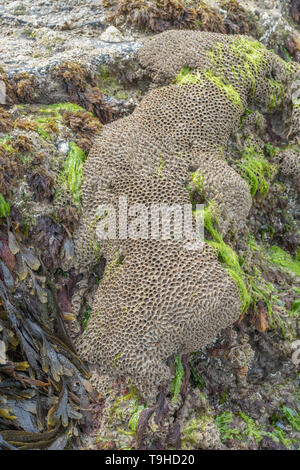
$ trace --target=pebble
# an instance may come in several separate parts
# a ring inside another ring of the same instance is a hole
[[[114,43],[123,42],[124,40],[124,38],[120,31],[115,27],[114,26],[110,26],[100,35],[100,39],[105,42]]]

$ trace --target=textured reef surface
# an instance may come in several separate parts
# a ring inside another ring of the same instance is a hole
[[[96,256],[103,255],[108,263],[95,297],[92,312],[85,332],[76,348],[83,358],[111,376],[130,378],[142,394],[155,397],[159,386],[167,386],[172,376],[165,361],[175,354],[193,352],[210,343],[221,330],[234,323],[249,304],[249,296],[238,261],[222,239],[229,234],[237,235],[244,228],[251,205],[251,199],[260,184],[262,193],[266,190],[264,175],[272,172],[267,163],[249,155],[239,168],[228,165],[226,151],[230,136],[238,131],[242,117],[251,103],[252,110],[275,110],[282,106],[282,89],[289,90],[295,80],[298,69],[297,65],[288,64],[256,41],[246,37],[182,31],[169,31],[147,40],[139,52],[139,62],[159,87],[150,90],[132,114],[105,126],[95,141],[83,168],[81,225],[75,235],[75,255],[80,269],[92,263]],[[120,196],[126,196],[129,204],[143,204],[150,210],[150,204],[187,204],[191,198],[206,202],[204,222],[210,237],[201,249],[187,249],[183,240],[97,240],[96,226],[103,214],[99,214],[99,205],[113,203],[116,208]],[[299,127],[299,110],[286,98],[284,108],[290,124],[286,131],[293,136]],[[298,153],[283,154],[283,166],[288,161],[296,172]],[[254,139],[249,146],[257,145]]]

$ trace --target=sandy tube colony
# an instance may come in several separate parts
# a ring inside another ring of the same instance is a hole
[[[198,463],[202,456],[196,449],[299,450],[300,441],[299,385],[300,241],[300,4],[298,0],[99,0],[0,1],[0,449],[112,450],[95,454],[107,464],[140,466],[144,463],[137,450],[155,451],[149,464],[176,464],[184,450],[187,464]]]
[[[191,194],[209,202],[222,234],[243,229],[251,204],[250,190],[245,180],[226,161],[225,151],[230,136],[237,131],[241,117],[249,105],[262,111],[282,105],[278,87],[290,88],[299,70],[298,65],[288,64],[256,41],[242,36],[224,36],[211,33],[179,31],[168,31],[146,41],[138,55],[140,63],[150,74],[156,86],[150,91],[131,115],[105,126],[100,136],[96,138],[83,169],[85,178],[82,187],[83,214],[81,224],[75,235],[75,253],[79,270],[92,263],[95,255],[95,242],[107,261],[107,266],[95,297],[92,313],[84,336],[78,340],[77,349],[82,358],[86,359],[103,373],[130,378],[144,396],[156,398],[158,387],[170,383],[171,376],[166,360],[174,354],[193,352],[211,342],[218,332],[235,322],[242,313],[243,294],[235,276],[222,267],[217,252],[209,242],[200,250],[186,250],[183,242],[156,240],[97,240],[97,209],[100,204],[117,203],[119,196],[127,196],[130,204],[174,203],[183,204],[188,202]],[[290,133],[299,126],[299,107],[291,111]],[[205,211],[206,222],[209,218],[209,211]],[[287,101],[285,105],[287,110],[291,103]]]

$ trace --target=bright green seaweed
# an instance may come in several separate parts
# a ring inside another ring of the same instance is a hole
[[[81,185],[83,176],[82,167],[87,155],[82,150],[75,142],[70,142],[69,147],[69,152],[65,161],[64,166],[64,175],[74,201],[77,206],[79,206],[81,201]]]

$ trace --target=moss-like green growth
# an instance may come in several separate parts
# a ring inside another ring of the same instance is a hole
[[[21,161],[23,164],[27,164],[31,162],[32,162],[33,158],[32,156],[26,155],[18,155],[18,157]]]
[[[208,424],[214,420],[211,416],[203,415],[198,418],[194,418],[189,421],[186,426],[183,430],[183,449],[190,448],[194,449],[197,445],[199,443],[199,439],[201,439],[201,435],[205,429]]]
[[[298,317],[300,313],[300,298],[294,301],[289,312],[290,316],[293,316]],[[300,291],[299,289],[298,295],[300,295]]]
[[[93,117],[92,113],[88,112],[82,107],[76,104],[68,102],[65,102],[48,105],[44,105],[39,108],[40,117],[36,117],[35,121],[38,125],[37,131],[44,137],[48,139],[51,138],[47,132],[47,126],[62,122],[65,111],[75,114],[82,112],[89,116]]]
[[[268,81],[270,86],[272,90],[270,96],[269,103],[269,111],[271,111],[277,106],[281,106],[283,103],[285,96],[285,89],[282,83],[278,82],[273,79],[269,79]]]
[[[117,362],[119,358],[122,354],[122,351],[121,351],[115,356],[114,361],[114,366],[116,370],[117,367]]]
[[[249,416],[242,412],[238,413],[238,417],[242,420],[241,427],[233,427],[232,424],[234,416],[232,412],[225,411],[216,417],[216,423],[220,431],[221,439],[223,442],[229,439],[237,439],[241,441],[249,442],[249,440],[253,440],[258,443],[262,440],[264,436],[269,437],[277,443],[282,442],[287,448],[291,448],[295,442],[295,440],[286,438],[286,432],[282,429],[276,426],[273,426],[270,431],[263,425],[258,422],[256,422]],[[296,421],[296,427],[299,421],[295,420],[295,410],[289,410],[288,416],[291,420],[291,415],[294,424]]]
[[[293,429],[299,432],[300,432],[300,415],[299,410],[292,409],[284,405],[283,404],[281,408],[284,416],[288,422],[290,426],[292,426]]]
[[[63,112],[66,111],[71,112],[75,114],[79,112],[84,112],[92,117],[93,115],[92,113],[88,112],[82,107],[76,104],[68,102],[62,102],[64,103],[59,103],[47,105],[44,105],[39,108],[39,112],[42,116],[35,119],[35,122],[39,124],[40,134],[44,129],[42,125],[52,123],[58,123],[63,121]]]
[[[174,377],[172,380],[170,390],[171,388],[171,392],[173,395],[173,397],[172,402],[176,402],[181,389],[182,382],[184,375],[184,369],[182,365],[181,358],[179,354],[178,353],[175,357],[174,364]]]
[[[96,235],[95,233],[94,238],[91,243],[92,244],[91,247],[94,253],[94,255],[95,261],[99,261],[101,256],[101,247],[97,239],[96,240]]]
[[[277,167],[266,160],[263,153],[257,152],[253,145],[250,144],[249,146],[246,145],[243,152],[241,160],[237,164],[237,168],[243,178],[247,181],[252,197],[259,191],[264,197],[268,191],[269,187],[269,180],[271,180],[277,171]]]
[[[217,43],[213,44],[207,54],[208,63],[205,69],[201,71],[192,69],[188,67],[183,67],[176,77],[175,82],[181,85],[190,84],[202,84],[207,80],[217,86],[238,109],[243,110],[243,102],[237,88],[241,82],[254,96],[257,85],[261,80],[260,73],[268,65],[268,55],[269,51],[261,44],[257,41],[242,37],[238,37],[229,44]],[[285,96],[283,83],[273,79],[269,79],[270,94],[269,99],[269,111],[272,112],[275,107],[282,105]],[[224,57],[228,56],[229,51],[234,53],[236,57],[236,63],[230,67],[230,77],[224,67]],[[295,73],[293,67],[283,62],[286,71],[291,77]]]
[[[205,83],[205,81],[209,81],[219,88],[232,103],[239,108],[242,109],[243,105],[240,97],[238,92],[232,84],[228,83],[224,78],[217,75],[211,70],[206,70],[202,71],[194,70],[188,67],[183,67],[178,74],[174,82],[180,85],[195,84],[199,85]]]
[[[291,340],[296,339],[296,334],[295,323],[291,319],[297,316],[300,306],[296,299],[290,310],[287,310],[285,304],[278,294],[278,291],[274,285],[266,280],[263,273],[267,273],[273,264],[287,272],[291,272],[291,267],[296,270],[298,266],[294,264],[295,260],[291,258],[289,254],[284,252],[279,251],[280,255],[280,263],[284,263],[285,267],[281,267],[279,263],[274,263],[269,257],[275,254],[271,248],[267,245],[257,243],[251,235],[248,239],[248,246],[256,260],[256,266],[250,265],[246,261],[245,273],[254,308],[256,312],[258,302],[262,300],[266,304],[270,328],[281,328],[282,337]],[[289,271],[286,267],[287,263],[289,266]],[[274,247],[276,253],[278,247]],[[298,294],[300,291],[294,290]]]
[[[204,197],[206,196],[206,194],[204,182],[204,176],[200,171],[196,171],[196,172],[191,173],[191,181],[193,184],[193,186],[189,184],[188,183],[187,189],[189,189],[191,202],[193,203],[193,190],[195,189],[198,194]]]
[[[129,393],[124,396],[117,396],[110,406],[110,408],[105,411],[106,417],[106,427],[113,429],[114,439],[118,447],[118,448],[126,450],[131,449],[136,437],[138,423],[140,414],[146,407],[141,401],[134,387],[130,385]],[[105,434],[97,438],[96,442],[103,445],[105,449],[105,443],[111,439],[106,439]]]
[[[2,218],[10,215],[10,203],[5,200],[5,199],[1,192],[0,195],[0,218]]]
[[[9,135],[6,135],[0,139],[0,142],[3,146],[5,150],[9,152],[13,152],[14,150],[12,145],[11,144],[11,139]]]
[[[248,109],[250,108],[245,108],[245,109],[240,119],[240,124],[239,126],[241,130],[243,127],[244,122],[247,116],[251,114],[255,113],[255,111]]]
[[[241,109],[243,109],[243,104],[239,94],[235,87],[231,84],[226,82],[216,75],[211,71],[206,71],[205,73],[205,77],[212,83],[220,89],[235,106]]]
[[[263,427],[260,423],[255,423],[253,419],[242,412],[240,412],[239,415],[246,424],[246,426],[242,434],[247,438],[253,438],[256,442],[260,442],[263,437],[264,434]]]
[[[69,102],[61,102],[63,103],[58,103],[42,106],[41,105],[40,111],[44,113],[52,113],[55,111],[61,111],[66,110],[75,113],[78,111],[86,111],[84,108],[77,104]]]
[[[257,298],[257,292],[255,292],[253,298],[248,291],[245,274],[241,266],[240,261],[236,253],[229,245],[225,243],[219,229],[218,214],[217,216],[215,204],[211,201],[207,201],[207,205],[204,209],[203,219],[205,229],[211,237],[211,240],[206,240],[206,243],[213,247],[217,251],[219,259],[223,266],[236,284],[239,290],[242,308],[242,311],[246,311],[252,302],[255,302]],[[195,189],[202,197],[206,198],[203,175],[199,172],[191,173],[191,178]],[[194,196],[191,187],[188,187],[192,204]]]
[[[203,76],[201,72],[197,71],[193,71],[191,68],[187,67],[182,67],[182,68],[179,72],[174,82],[180,85],[193,84],[201,84],[203,81]]]
[[[293,273],[298,276],[300,276],[300,262],[293,258],[292,257],[289,253],[285,252],[284,250],[277,246],[271,246],[268,252],[269,258],[272,263],[278,265],[283,268],[283,269]]]
[[[82,113],[93,118],[93,114],[91,112],[87,112],[84,108],[76,104],[68,102],[63,103],[59,103],[39,106],[39,108],[35,111],[33,116],[29,119],[17,119],[14,124],[14,126],[23,130],[38,132],[41,137],[47,140],[52,140],[51,133],[59,131],[56,124],[63,122],[66,111],[67,112],[75,114]],[[27,113],[31,111],[25,104],[22,108],[28,109]]]
[[[44,126],[39,125],[38,124],[37,131],[41,136],[47,140],[51,140],[51,136],[47,133],[43,127]]]
[[[233,420],[233,413],[231,412],[225,411],[215,418],[216,424],[219,429],[220,433],[221,441],[223,442],[229,439],[238,438],[240,434],[240,430],[236,428],[233,428],[230,426]]]
[[[69,151],[66,159],[64,165],[64,171],[63,169],[64,176],[73,198],[74,202],[77,206],[80,206],[81,198],[81,186],[83,174],[82,170],[83,164],[86,158],[85,154],[80,147],[77,146],[74,142],[70,142],[69,147]]]
[[[158,175],[160,178],[163,177],[163,169],[166,163],[166,161],[162,159],[160,159],[158,165],[158,169],[157,171]]]
[[[205,385],[205,381],[201,375],[196,371],[194,367],[191,366],[191,378],[194,385],[196,387],[200,390],[202,390],[203,389]]]
[[[261,44],[257,41],[253,41],[245,38],[241,36],[239,39],[232,42],[231,47],[232,50],[237,56],[240,62],[244,63],[241,67],[237,67],[240,76],[245,83],[250,83],[252,93],[254,94],[258,77],[259,77],[260,71],[267,59],[266,57],[267,49]]]
[[[122,267],[123,259],[121,255],[119,250],[117,250],[114,254],[111,262],[106,268],[103,277],[104,278],[108,280],[110,279],[117,274]]]
[[[256,266],[249,266],[246,259],[239,258],[233,248],[224,241],[220,232],[219,217],[216,210],[215,204],[211,201],[207,200],[204,184],[203,176],[200,172],[191,173],[191,178],[193,185],[188,185],[187,189],[189,190],[192,204],[195,202],[195,191],[206,200],[207,204],[203,213],[204,226],[210,237],[210,239],[205,242],[216,250],[218,257],[224,268],[235,282],[239,290],[242,309],[245,313],[251,304],[256,312],[259,301],[265,302],[269,318],[269,323],[271,327],[283,326],[279,319],[273,320],[273,305],[272,298],[274,291],[274,286],[263,278],[262,271]],[[265,252],[252,236],[249,236],[248,245],[250,250],[256,252],[261,259],[265,259]]]
[[[257,41],[249,39],[245,37],[240,37],[231,42],[229,49],[235,53],[237,59],[236,64],[231,66],[231,72],[235,82],[242,82],[248,88],[250,88],[250,92],[254,95],[257,85],[260,80],[260,75],[261,71],[268,61],[268,50],[261,44]],[[221,43],[216,43],[208,53],[212,69],[223,81],[225,73],[223,64],[224,62],[223,58],[224,54],[228,54],[227,50],[228,46]],[[272,110],[275,104],[281,104],[284,96],[283,92],[284,88],[282,84],[274,80],[270,80],[270,85],[272,90],[270,98],[270,110]],[[285,68],[286,73],[292,77],[295,73],[294,67],[284,62],[282,64]]]
[[[84,309],[82,324],[84,328],[84,330],[86,330],[91,313],[91,308],[87,302],[85,302],[85,311]]]
[[[231,42],[230,47],[237,57],[237,64],[231,66],[231,71],[236,82],[242,81],[245,86],[250,86],[250,88],[253,95],[255,91],[257,81],[262,67],[266,61],[266,57],[267,49],[257,41],[253,41],[244,37],[240,37]],[[221,43],[216,43],[208,54],[213,68],[222,79],[224,76],[223,56],[226,52],[228,46]]]
[[[204,226],[211,236],[212,240],[205,241],[217,250],[219,258],[228,273],[236,283],[239,289],[242,307],[245,312],[251,303],[251,297],[247,289],[244,279],[244,274],[239,262],[237,255],[233,249],[228,245],[224,241],[218,230],[215,227],[215,223],[217,223],[217,219],[214,208],[214,206],[211,202],[204,210]]]
[[[146,408],[145,405],[141,405],[137,404],[136,407],[135,411],[133,413],[129,421],[129,426],[132,432],[136,433],[138,424],[139,418],[140,413]]]
[[[123,86],[119,82],[113,73],[112,74],[105,65],[103,66],[102,66],[100,70],[100,74],[101,80],[100,87],[104,94],[111,96],[113,96],[116,98],[120,100],[126,100],[128,99],[128,95],[125,90]]]
[[[265,155],[266,155],[272,159],[281,149],[278,147],[276,147],[269,142],[267,142],[264,147],[264,151]]]

